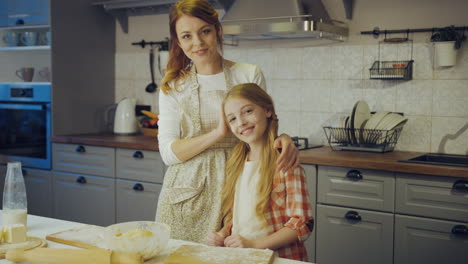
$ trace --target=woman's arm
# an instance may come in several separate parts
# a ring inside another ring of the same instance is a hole
[[[158,140],[161,156],[166,165],[176,164],[187,160],[195,156],[214,144],[224,137],[228,133],[228,129],[225,124],[224,117],[220,113],[220,121],[218,127],[209,133],[188,139],[180,139],[180,118],[178,102],[174,95],[160,93],[159,98],[160,113],[159,116],[160,119],[158,123],[159,127]]]
[[[283,228],[265,237],[255,240],[249,240],[241,236],[237,235],[228,236],[225,240],[224,243],[226,247],[256,248],[259,249],[266,249],[266,248],[274,250],[288,245],[293,242],[297,240],[297,232],[294,230],[287,227],[283,227]]]
[[[220,111],[219,117],[218,124],[217,128],[203,135],[187,139],[183,139],[175,140],[172,144],[172,150],[175,155],[182,161],[188,160],[197,155],[206,149],[225,137],[229,131],[225,121],[224,115],[224,111]]]

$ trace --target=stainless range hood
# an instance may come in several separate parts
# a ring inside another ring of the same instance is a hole
[[[348,30],[343,24],[339,24],[330,18],[321,0],[208,0],[216,9],[224,9],[225,13],[221,20],[223,27],[225,37],[235,39],[259,40],[272,39],[281,39],[322,38],[338,40],[343,40],[348,34]],[[124,32],[128,33],[128,16],[135,15],[160,14],[168,13],[170,8],[177,0],[104,0],[93,2],[93,5],[103,6],[105,10],[115,16],[119,22]],[[351,11],[353,0],[342,0],[349,19]]]
[[[231,37],[236,39],[251,40],[285,39],[322,38],[338,40],[343,40],[348,34],[348,30],[343,24],[339,24],[330,18],[321,0],[236,0],[231,7],[226,13],[222,19],[223,29],[225,37]],[[344,0],[344,2],[348,2],[352,0]]]

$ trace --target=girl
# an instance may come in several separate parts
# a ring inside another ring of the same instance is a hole
[[[234,86],[227,94],[223,103],[223,108],[227,122],[232,132],[240,141],[234,148],[226,164],[226,181],[223,188],[222,201],[222,212],[224,227],[208,236],[208,245],[220,246],[255,248],[263,249],[267,248],[277,250],[278,256],[298,260],[307,261],[307,254],[303,242],[309,235],[312,230],[313,220],[302,167],[291,169],[284,173],[276,173],[276,160],[279,155],[278,151],[274,148],[274,141],[277,136],[278,122],[271,97],[255,83],[247,83]],[[309,221],[312,225],[308,226]]]

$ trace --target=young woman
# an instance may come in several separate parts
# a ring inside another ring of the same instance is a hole
[[[222,198],[222,210],[224,221],[224,227],[217,232],[208,235],[208,244],[218,246],[257,248],[261,249],[268,248],[277,251],[279,256],[292,259],[306,261],[307,255],[303,242],[309,235],[312,230],[313,222],[311,207],[307,194],[305,179],[302,168],[291,169],[284,173],[277,173],[275,161],[279,155],[278,151],[274,148],[274,141],[277,136],[278,121],[271,97],[255,83],[238,84],[227,93],[223,105],[226,120],[232,132],[240,141],[234,148],[227,162],[226,169],[226,182],[224,186]]]
[[[227,155],[238,140],[230,134],[220,110],[223,97],[232,86],[239,83],[253,82],[265,89],[265,81],[261,70],[255,65],[234,62],[226,60],[221,55],[223,41],[222,30],[216,10],[205,0],[183,0],[176,3],[172,8],[169,15],[170,23],[170,37],[169,58],[159,97],[159,150],[164,162],[168,165],[157,207],[156,220],[171,225],[171,238],[200,242],[204,242],[207,234],[220,228],[221,192],[225,177],[224,173]],[[289,136],[283,134],[275,142],[276,146],[282,149],[282,155],[277,159],[279,169],[286,169],[299,165],[298,152]]]

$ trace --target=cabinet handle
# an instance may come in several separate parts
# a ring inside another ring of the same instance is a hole
[[[15,23],[17,25],[24,25],[25,24],[23,19],[17,19]]]
[[[456,181],[453,185],[452,189],[461,191],[465,190],[463,191],[468,191],[468,181],[463,180],[460,180]]]
[[[361,172],[358,170],[351,170],[347,172],[346,177],[353,180],[362,180],[363,177],[362,176]]]
[[[133,190],[138,191],[143,191],[144,189],[143,185],[139,183],[137,183],[133,186]]]
[[[85,177],[83,176],[79,176],[76,180],[77,183],[84,184],[87,182]]]
[[[361,217],[358,212],[354,211],[349,211],[345,214],[345,218],[349,220],[360,221],[361,221]]]
[[[456,225],[452,228],[451,232],[456,235],[458,234],[463,235],[468,235],[468,228],[464,225]]]
[[[145,158],[144,157],[144,156],[142,152],[140,151],[136,151],[135,153],[134,151],[133,157],[139,159]]]
[[[75,150],[76,150],[76,152],[82,153],[86,152],[85,148],[83,146],[79,145]]]

